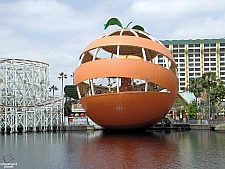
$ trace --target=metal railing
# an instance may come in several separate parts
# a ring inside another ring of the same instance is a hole
[[[182,120],[175,120],[172,122],[176,124],[177,123],[181,123],[196,124],[212,124],[217,125],[223,123],[225,123],[225,119],[216,119],[212,120],[188,120],[185,122]]]

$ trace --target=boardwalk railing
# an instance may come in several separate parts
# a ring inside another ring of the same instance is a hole
[[[211,125],[217,125],[223,123],[225,123],[225,119],[215,119],[213,120],[209,120]]]
[[[176,124],[177,123],[183,123],[196,124],[200,124],[198,125],[203,124],[218,125],[218,124],[225,123],[225,118],[221,119],[217,119],[211,120],[187,120],[187,122],[185,122],[182,120],[175,120],[172,122]]]

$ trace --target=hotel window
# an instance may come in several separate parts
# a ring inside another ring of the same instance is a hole
[[[185,81],[185,78],[180,78],[180,81]]]
[[[201,74],[199,73],[195,73],[195,76],[201,76]]]
[[[180,62],[185,62],[185,59],[179,59]]]
[[[216,63],[211,63],[211,66],[216,66]]]
[[[180,48],[184,48],[185,46],[185,44],[180,44],[179,46]]]
[[[195,71],[200,71],[200,68],[195,68]]]
[[[200,63],[195,63],[195,66],[200,66]]]
[[[211,42],[210,47],[216,47],[216,43],[212,43]]]
[[[223,51],[225,51],[225,48],[220,48],[221,53]]]
[[[211,71],[216,71],[216,68],[211,68]]]
[[[178,53],[178,51],[179,50],[175,49],[174,48],[173,53]]]
[[[163,45],[167,48],[169,48],[169,45]]]
[[[188,47],[194,47],[194,45],[192,44],[188,44]]]
[[[193,63],[189,63],[189,66],[192,67],[195,65]]]
[[[179,53],[184,53],[186,51],[183,49],[179,49]]]
[[[174,58],[178,57],[178,54],[173,54]]]
[[[195,57],[200,57],[200,54],[195,54]]]
[[[216,56],[216,53],[210,53],[210,56]]]
[[[194,71],[194,68],[189,68],[189,71]]]
[[[204,52],[209,52],[209,49],[204,49]]]
[[[225,58],[220,58],[220,61],[225,61]]]
[[[223,46],[225,46],[225,43],[220,43],[221,48]]]
[[[195,52],[198,53],[200,52],[200,49],[195,49]]]
[[[193,54],[188,54],[188,57],[193,57]]]
[[[180,76],[185,76],[185,73],[180,73]]]
[[[180,84],[181,86],[185,86],[185,83],[181,82]]]
[[[200,44],[195,44],[195,47],[200,47]]]
[[[186,70],[184,68],[180,68],[180,72],[181,70],[182,72]]]
[[[220,67],[220,70],[225,70],[225,67]]]
[[[216,58],[210,58],[210,61],[216,61]]]
[[[204,47],[209,47],[209,44],[204,44]]]
[[[158,58],[162,58],[164,57],[160,54],[159,53]]]
[[[204,71],[209,71],[209,68],[204,68]]]
[[[204,61],[209,61],[209,58],[204,58]]]
[[[187,51],[192,53],[194,50],[192,49],[187,49],[189,50]]]
[[[180,64],[180,67],[185,67],[185,64]]]
[[[189,62],[194,62],[192,61],[194,60],[189,58]]]
[[[178,45],[173,45],[173,48],[178,48]]]
[[[216,48],[212,48],[211,47],[210,52],[216,52]]]
[[[225,66],[225,63],[220,63],[221,66]]]
[[[175,62],[178,62],[178,59],[175,59]]]
[[[204,63],[204,66],[209,66],[209,63]]]
[[[196,62],[200,62],[200,58],[196,58],[195,60]]]
[[[180,87],[180,90],[185,90],[185,87]]]
[[[186,56],[183,54],[178,55],[181,57],[182,57]]]
[[[189,73],[189,76],[194,76],[194,73]]]

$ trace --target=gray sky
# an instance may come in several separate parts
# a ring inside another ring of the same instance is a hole
[[[157,1],[153,0],[45,0],[37,0],[33,1],[29,0],[22,1],[10,0],[0,0],[0,58],[16,58],[34,60],[48,63],[50,72],[50,85],[56,85],[60,90],[55,93],[61,94],[61,83],[57,78],[60,72],[65,72],[69,78],[65,80],[65,84],[72,84],[72,79],[69,75],[75,70],[78,64],[78,59],[82,51],[89,43],[97,38],[104,33],[103,26],[111,17],[117,17],[125,27],[132,20],[131,27],[137,24],[145,28],[145,30],[159,40],[172,39],[220,38],[225,37],[225,0],[161,0]]]

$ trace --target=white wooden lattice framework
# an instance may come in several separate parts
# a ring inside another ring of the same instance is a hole
[[[0,59],[0,127],[6,131],[7,127],[11,127],[11,131],[17,131],[18,126],[22,127],[26,131],[28,127],[32,127],[35,132],[37,126],[45,129],[48,127],[52,128],[54,126],[58,126],[63,124],[64,117],[62,105],[63,105],[63,98],[57,97],[49,97],[49,65],[46,63],[35,61],[19,59]]]

